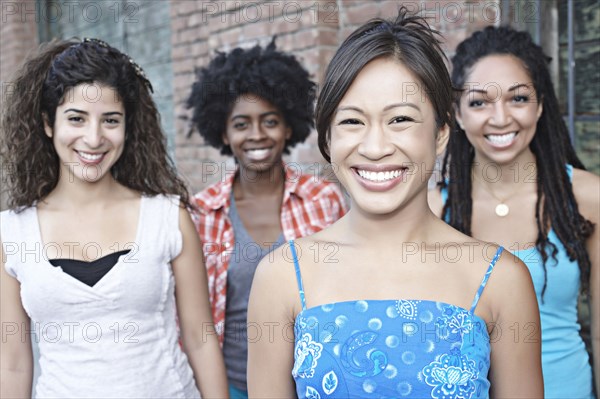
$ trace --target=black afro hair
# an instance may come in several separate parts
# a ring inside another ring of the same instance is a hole
[[[295,57],[277,50],[274,37],[270,44],[265,49],[258,45],[249,49],[236,48],[228,53],[218,52],[216,57],[207,66],[196,70],[197,79],[193,85],[191,93],[187,101],[187,108],[193,108],[191,133],[196,129],[208,144],[218,149],[225,155],[232,155],[231,149],[223,141],[227,118],[240,95],[257,96],[269,102],[279,109],[286,123],[292,129],[292,136],[286,141],[285,153],[289,153],[289,148],[306,139],[314,126],[314,105],[317,86],[309,79],[309,75]]]

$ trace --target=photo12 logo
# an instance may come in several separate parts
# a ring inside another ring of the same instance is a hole
[[[102,20],[110,20],[116,23],[120,22],[127,23],[138,23],[139,19],[135,17],[140,8],[140,1],[68,1],[6,1],[2,0],[0,10],[2,23],[15,22],[19,22],[23,23],[28,21],[56,23],[60,22],[69,23],[85,22],[88,23],[97,23]]]

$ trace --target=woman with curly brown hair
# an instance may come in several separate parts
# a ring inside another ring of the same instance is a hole
[[[220,53],[205,67],[200,69],[187,105],[194,109],[193,118],[194,127],[208,143],[227,155],[234,155],[237,167],[235,173],[229,173],[220,181],[196,195],[195,201],[199,211],[198,229],[204,248],[214,318],[222,343],[232,398],[246,398],[246,364],[247,360],[246,315],[250,290],[255,269],[261,259],[287,240],[315,233],[341,217],[346,211],[342,193],[336,185],[318,177],[294,174],[292,167],[283,164],[282,156],[291,147],[307,138],[313,125],[313,110],[315,95],[315,86],[307,72],[293,56],[277,50],[274,41],[265,48],[258,46],[248,49],[237,48],[228,53]]]
[[[226,397],[226,380],[222,358],[215,336],[205,333],[205,326],[212,325],[201,246],[187,209],[191,207],[186,189],[168,158],[158,113],[150,93],[152,87],[140,67],[120,51],[97,39],[86,39],[82,42],[64,41],[48,44],[18,72],[13,92],[3,112],[1,150],[5,163],[11,168],[7,180],[10,210],[1,213],[2,266],[1,275],[1,326],[10,326],[1,343],[1,397],[30,397],[32,375],[31,330],[39,341],[41,374],[35,387],[36,397],[201,397]]]

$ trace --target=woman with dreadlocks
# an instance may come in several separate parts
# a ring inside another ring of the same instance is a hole
[[[336,185],[317,176],[301,175],[294,172],[295,168],[282,162],[282,157],[291,147],[307,138],[314,124],[313,115],[315,87],[307,72],[293,56],[277,50],[274,39],[266,48],[258,46],[248,49],[237,48],[228,53],[220,53],[205,67],[200,69],[187,105],[193,109],[193,126],[208,143],[226,155],[233,155],[237,167],[234,171],[221,174],[222,179],[195,196],[195,202],[199,210],[198,231],[203,242],[214,318],[223,349],[232,398],[247,398],[246,375],[247,353],[247,307],[253,276],[259,261],[285,241],[318,232],[342,216],[346,210],[342,193]]]
[[[35,387],[35,397],[168,398],[227,397],[225,370],[217,339],[202,327],[212,324],[200,243],[189,214],[191,207],[186,189],[169,159],[156,107],[151,95],[151,85],[140,67],[120,51],[97,39],[52,42],[26,63],[16,76],[15,88],[3,111],[1,155],[11,171],[7,178],[10,209],[0,214],[2,269],[0,275],[2,341],[0,353],[1,397],[32,397],[32,336],[38,338],[41,372]]]
[[[593,346],[594,359],[599,360],[599,321],[600,307],[599,254],[600,236],[598,232],[600,179],[584,169],[569,140],[568,131],[562,119],[547,66],[548,59],[527,33],[505,28],[488,27],[474,34],[459,45],[453,58],[452,85],[460,91],[455,99],[456,125],[445,156],[442,174],[446,178],[430,194],[431,207],[452,226],[465,233],[482,240],[496,242],[512,250],[528,267],[534,282],[540,309],[542,332],[542,354],[545,394],[549,398],[592,398],[592,373],[584,343],[579,334],[580,327],[577,321],[577,306],[580,289],[591,297]],[[514,339],[528,339],[522,333]],[[598,367],[594,377],[598,384]],[[523,332],[524,326],[514,326]]]

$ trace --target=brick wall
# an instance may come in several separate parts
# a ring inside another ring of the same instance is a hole
[[[2,0],[0,4],[0,81],[5,85],[8,83],[11,76],[30,51],[37,47],[38,41],[35,1],[13,1],[9,2]]]
[[[5,97],[8,90],[10,90],[10,84],[13,74],[31,51],[37,47],[38,42],[35,1],[9,1],[1,0],[0,7],[0,110],[3,106]],[[0,209],[4,209],[6,199],[0,188]],[[3,173],[6,170],[0,158],[0,167]]]
[[[189,124],[185,119],[189,114],[184,105],[194,79],[194,68],[206,65],[214,55],[216,50],[227,51],[237,46],[249,47],[258,43],[265,46],[273,35],[278,34],[277,44],[280,49],[295,54],[317,83],[321,82],[327,65],[338,46],[356,27],[374,17],[395,17],[400,3],[429,17],[431,23],[446,36],[445,50],[450,56],[458,43],[473,32],[488,24],[498,24],[500,12],[499,0],[470,3],[445,0],[437,1],[341,0],[218,1],[175,0],[171,4],[171,37],[174,78],[175,130],[175,150],[177,166],[190,185],[193,192],[197,192],[219,178],[219,174],[209,175],[201,172],[207,170],[206,164],[216,162],[218,166],[229,159],[223,157],[215,150],[205,145],[197,133],[188,138]],[[316,131],[305,142],[296,146],[286,160],[297,163],[304,169],[313,168],[324,162],[318,150],[316,142]]]

